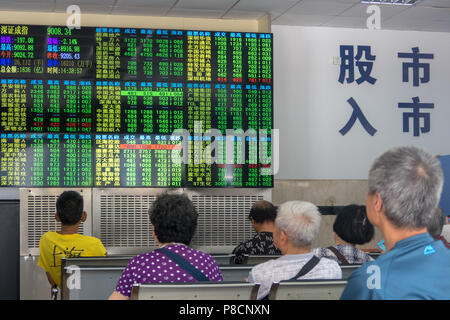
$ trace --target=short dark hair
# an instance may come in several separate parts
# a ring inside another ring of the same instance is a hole
[[[56,202],[56,210],[59,217],[63,225],[75,225],[81,220],[83,211],[83,207],[84,203],[83,198],[78,192],[74,191],[64,191],[58,198]]]
[[[269,221],[274,222],[276,218],[277,212],[277,207],[276,207],[270,202],[265,200],[261,200],[254,203],[250,210],[249,217],[253,219],[256,223],[262,223],[266,221]]]
[[[367,217],[366,210],[365,206],[357,205],[348,205],[343,208],[337,215],[335,221],[333,225],[333,231],[343,240],[353,245],[358,244],[360,245],[371,241],[374,235],[374,227],[370,222]]]
[[[176,242],[189,245],[194,235],[197,225],[198,214],[195,207],[187,196],[183,194],[173,194],[165,193],[157,197],[149,210],[151,223],[153,224],[154,232],[157,237],[159,242],[163,243]]]
[[[441,234],[443,229],[444,223],[444,215],[442,210],[440,207],[436,207],[434,213],[429,221],[427,228],[429,234],[434,238],[438,238]]]

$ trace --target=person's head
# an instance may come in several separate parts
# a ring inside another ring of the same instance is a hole
[[[320,227],[321,217],[317,207],[311,203],[303,201],[289,201],[281,205],[278,210],[277,217],[275,221],[274,242],[283,254],[290,248],[310,248],[311,244],[318,233]]]
[[[86,213],[83,209],[83,198],[78,192],[74,191],[64,191],[58,198],[56,202],[56,214],[55,219],[63,225],[71,226],[69,225],[75,225],[86,220]]]
[[[443,184],[443,174],[439,162],[435,157],[415,147],[397,147],[389,150],[376,159],[369,172],[369,191],[366,200],[367,214],[371,222],[378,226],[386,222],[397,229],[412,230],[419,230],[427,227],[429,221],[432,217],[440,198]]]
[[[252,221],[254,227],[257,229],[257,225],[261,225],[265,223],[274,223],[275,219],[277,215],[277,208],[270,202],[265,200],[261,200],[254,203],[250,210],[248,218]]]
[[[150,220],[153,226],[154,235],[159,243],[169,243],[174,242],[189,245],[194,235],[197,225],[197,219],[198,215],[196,209],[188,197],[183,194],[173,194],[165,193],[157,197],[157,198],[153,203],[149,211],[150,216]]]
[[[442,209],[440,207],[436,207],[435,211],[430,220],[427,227],[428,232],[433,238],[437,239],[441,234],[443,230],[444,224],[444,217]]]
[[[371,241],[374,235],[374,227],[367,218],[365,206],[357,205],[348,205],[343,208],[337,215],[335,221],[333,225],[333,230],[339,238],[350,244],[355,245],[361,245]]]

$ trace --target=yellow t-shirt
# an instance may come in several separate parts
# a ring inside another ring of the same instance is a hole
[[[93,256],[105,256],[107,252],[102,243],[98,238],[77,234],[63,235],[53,231],[51,231],[44,234],[40,240],[39,249],[40,247],[40,255],[37,266],[39,266],[49,273],[54,282],[60,287],[61,277],[61,257],[67,258]]]

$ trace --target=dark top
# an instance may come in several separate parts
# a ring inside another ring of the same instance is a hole
[[[245,255],[281,255],[281,251],[275,247],[273,239],[273,234],[270,232],[262,232],[257,234],[252,238],[240,244],[234,249],[232,253],[236,255],[236,263],[242,263],[242,257]]]

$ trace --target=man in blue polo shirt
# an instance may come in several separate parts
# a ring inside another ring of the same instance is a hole
[[[427,226],[438,204],[443,184],[443,174],[438,160],[427,153],[415,147],[399,147],[388,151],[375,160],[369,173],[369,190],[366,200],[366,206],[368,218],[382,232],[386,248],[386,253],[380,256],[376,261],[365,263],[357,271],[353,272],[340,299],[450,299],[450,250],[445,247],[441,241],[435,241],[427,232]]]

